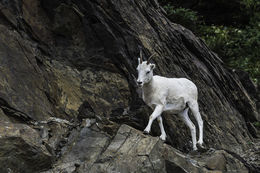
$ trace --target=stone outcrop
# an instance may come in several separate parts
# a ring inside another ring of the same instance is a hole
[[[90,172],[88,173],[97,172],[118,172],[123,173],[134,172],[138,173],[155,172],[161,173],[180,172],[205,173],[214,172],[249,172],[248,168],[239,160],[223,150],[217,150],[211,149],[206,152],[199,154],[185,154],[164,143],[157,137],[153,137],[145,135],[141,132],[127,125],[121,125],[121,126],[113,139],[111,140],[103,134],[94,130],[96,128],[93,124],[92,127],[83,127],[78,138],[74,140],[72,146],[68,145],[68,148],[72,147],[68,153],[64,152],[65,154],[60,158],[62,163],[58,163],[56,167],[44,173],[65,172],[76,172],[83,173]],[[74,156],[78,156],[75,159]]]
[[[220,58],[206,46],[204,42],[190,31],[177,24],[172,23],[166,18],[162,9],[156,0],[130,1],[121,0],[117,1],[113,0],[14,0],[10,1],[2,0],[0,4],[0,115],[2,123],[9,123],[12,128],[30,129],[18,134],[17,145],[4,138],[0,140],[9,144],[11,148],[17,148],[13,162],[22,164],[19,171],[47,171],[52,165],[53,171],[59,172],[60,165],[65,165],[68,172],[87,169],[90,165],[92,170],[103,169],[101,164],[108,164],[105,158],[113,151],[113,136],[117,136],[122,141],[124,137],[117,130],[122,123],[143,131],[151,111],[138,96],[140,92],[135,83],[137,59],[140,46],[146,56],[156,53],[152,61],[156,64],[155,74],[171,77],[185,77],[193,81],[199,87],[199,101],[200,109],[205,126],[205,146],[225,153],[214,158],[226,157],[226,161],[215,165],[201,166],[208,170],[218,168],[224,169],[223,165],[228,164],[229,153],[231,160],[235,154],[248,169],[256,170],[247,156],[252,154],[255,141],[258,135],[257,129],[253,125],[260,120],[260,116],[256,106],[257,98],[248,93],[239,79],[238,74],[224,67]],[[168,137],[166,142],[185,156],[191,150],[190,141],[190,133],[188,129],[177,116],[163,113],[164,123]],[[140,159],[152,171],[150,159],[162,158],[161,153],[152,153],[153,148],[158,147],[165,150],[167,144],[162,144],[155,138],[144,138],[139,132],[132,130],[135,135],[146,140],[151,140],[151,149],[147,148],[148,156],[137,156],[136,161]],[[164,165],[164,170],[171,169],[184,169],[177,162],[164,158],[164,163],[158,163],[158,168]],[[159,128],[155,121],[152,130],[153,137],[159,135]],[[32,162],[26,159],[35,153],[41,163]],[[36,136],[37,143],[24,140],[23,136]],[[6,149],[1,148],[0,153],[1,159],[7,156]],[[9,130],[8,126],[3,126],[1,136]],[[91,143],[91,140],[100,142],[100,146],[92,148],[97,143]],[[86,124],[94,124],[95,128],[85,128]],[[19,155],[24,146],[26,153]],[[132,138],[126,138],[130,143],[134,142]],[[10,166],[11,171],[17,171],[14,167]],[[254,158],[258,158],[257,152],[254,152]],[[133,159],[135,155],[129,154],[129,158]],[[115,169],[112,162],[109,169]],[[130,165],[137,169],[139,165]],[[37,149],[31,152],[36,144]],[[225,171],[230,169],[225,165]],[[85,122],[89,118],[93,120]],[[11,165],[12,162],[4,162]]]
[[[32,172],[39,171],[50,168],[50,167],[54,160],[54,157],[51,152],[47,149],[45,145],[43,145],[42,140],[39,135],[37,131],[26,125],[22,124],[14,124],[7,122],[0,122],[0,172]]]

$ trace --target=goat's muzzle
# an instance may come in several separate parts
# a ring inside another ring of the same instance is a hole
[[[143,86],[143,82],[139,81],[137,81],[137,85],[138,87],[142,87]]]

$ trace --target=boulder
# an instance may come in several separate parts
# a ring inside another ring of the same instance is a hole
[[[49,170],[44,172],[45,173],[68,172],[72,172],[77,170],[80,165],[84,166],[87,171],[91,166],[96,161],[98,157],[104,150],[110,141],[110,136],[105,133],[99,130],[95,124],[96,123],[95,119],[86,119],[82,126],[72,130],[68,138],[67,139],[66,144],[61,150],[59,154],[58,161],[54,164],[53,168]]]
[[[219,154],[217,153],[215,154],[208,159],[206,163],[207,168],[211,170],[220,170],[224,171],[226,168],[226,161],[224,155],[220,153]]]
[[[1,120],[0,125],[0,172],[38,172],[50,168],[54,160],[54,156],[47,149],[42,143],[42,141],[37,131],[26,125],[22,124],[15,124],[8,122],[2,122]]]

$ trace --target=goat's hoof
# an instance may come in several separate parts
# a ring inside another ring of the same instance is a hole
[[[149,132],[145,130],[144,129],[143,134],[148,135],[149,133]]]
[[[198,141],[197,143],[197,147],[198,146],[201,148],[206,148],[203,146],[203,142],[202,141]]]
[[[203,142],[202,141],[198,141],[197,144],[199,144],[201,147],[203,144]]]
[[[193,151],[197,151],[198,150],[197,146],[193,146]]]
[[[166,141],[166,135],[161,135],[160,138],[162,141]]]
[[[205,148],[202,143],[198,143],[198,145],[197,146],[201,148]]]

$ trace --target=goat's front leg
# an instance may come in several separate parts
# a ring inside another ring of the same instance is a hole
[[[160,116],[163,110],[163,105],[157,105],[155,108],[154,112],[150,115],[148,124],[144,130],[144,133],[149,134],[150,130],[151,130],[151,126],[153,122],[156,118]]]
[[[163,124],[162,116],[160,116],[157,118],[157,122],[158,121],[161,132],[161,134],[160,139],[164,141],[166,140],[166,135]]]

